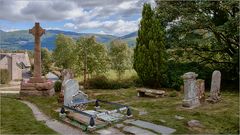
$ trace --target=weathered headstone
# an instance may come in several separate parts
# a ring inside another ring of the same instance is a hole
[[[196,77],[199,75],[193,72],[187,72],[189,73],[185,73],[182,77],[184,81],[184,94],[183,107],[192,108],[196,107],[200,105],[200,102],[197,96],[197,92],[198,94],[196,87]]]
[[[21,88],[20,95],[35,95],[39,96],[40,95],[49,96],[54,95],[55,92],[53,88],[53,82],[42,77],[41,64],[41,45],[40,38],[44,33],[45,35],[45,30],[41,28],[40,24],[39,23],[35,23],[35,25],[31,30],[30,28],[29,33],[33,35],[35,40],[34,59],[34,70],[33,77],[30,78],[29,81],[23,80],[21,83]]]
[[[206,100],[213,103],[214,103],[218,102],[220,99],[220,92],[221,76],[221,72],[216,70],[215,70],[212,75],[212,80],[211,84],[210,97]]]
[[[83,101],[81,102],[87,101],[87,99],[86,95],[79,90],[79,86],[78,81],[71,79],[70,79],[66,81],[64,87],[64,105],[67,106],[71,107],[76,105],[74,101]]]
[[[201,79],[197,79],[196,84],[197,92],[197,96],[201,104],[202,103],[205,101],[205,81]]]
[[[73,72],[69,69],[64,69],[61,73],[61,75],[63,79],[61,89],[61,91],[59,95],[58,102],[61,103],[64,101],[64,86],[67,80],[75,78],[74,77],[74,76]]]

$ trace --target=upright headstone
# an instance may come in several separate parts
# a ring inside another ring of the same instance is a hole
[[[212,80],[211,85],[210,96],[207,101],[215,103],[219,101],[220,99],[220,92],[221,76],[221,72],[216,70],[215,70],[212,75]]]
[[[81,91],[79,90],[79,86],[78,81],[71,79],[70,79],[66,81],[64,87],[64,105],[67,106],[72,107],[78,105],[79,103],[87,101],[87,95]]]
[[[198,93],[196,87],[196,77],[199,75],[192,72],[187,72],[189,73],[185,73],[182,77],[184,81],[184,94],[183,107],[193,108],[199,105],[200,105],[200,104],[197,94]]]
[[[61,103],[64,101],[64,86],[67,80],[75,78],[74,77],[74,76],[73,72],[69,69],[64,69],[61,73],[62,79],[63,77],[62,82],[61,91],[59,95],[58,102]]]
[[[201,104],[202,103],[205,101],[205,81],[201,79],[197,79],[196,84],[197,92],[197,96]]]

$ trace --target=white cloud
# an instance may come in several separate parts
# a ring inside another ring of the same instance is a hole
[[[155,6],[154,0],[55,0],[51,1],[43,0],[36,1],[24,0],[17,1],[11,0],[0,0],[0,20],[6,20],[15,22],[34,21],[65,21],[69,22],[65,24],[61,27],[69,30],[78,31],[97,29],[96,31],[103,31],[110,34],[115,34],[120,35],[129,33],[137,30],[139,21],[141,14],[142,6],[144,2],[148,2]]]

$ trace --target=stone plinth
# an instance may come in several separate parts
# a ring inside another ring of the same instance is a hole
[[[22,80],[21,85],[20,95],[24,95],[39,96],[51,96],[55,94],[55,92],[53,88],[53,83],[50,81],[46,81],[42,83],[32,83],[23,81]]]
[[[189,73],[185,73],[182,77],[184,81],[184,94],[183,107],[192,108],[199,106],[200,104],[198,97],[198,92],[196,86],[196,77],[199,75],[192,72],[187,72]]]

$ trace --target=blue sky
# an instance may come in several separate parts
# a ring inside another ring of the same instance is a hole
[[[120,36],[136,31],[138,29],[138,25],[141,18],[142,5],[146,2],[151,3],[154,7],[154,0],[50,0],[0,0],[0,29],[6,31],[11,31],[27,29],[33,28],[34,22],[40,22],[41,26],[46,29],[57,29],[62,30],[73,31],[83,33],[96,33],[109,34],[113,35]]]

